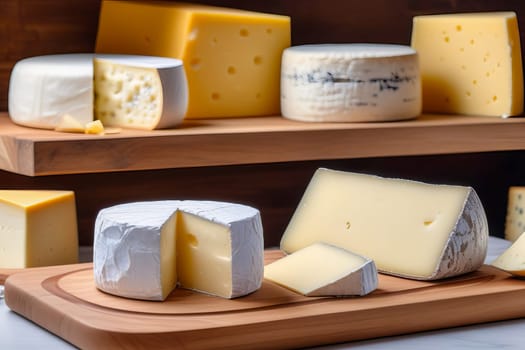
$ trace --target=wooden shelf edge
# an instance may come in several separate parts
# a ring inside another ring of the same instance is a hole
[[[178,129],[151,131],[123,130],[121,134],[100,136],[62,133],[46,130],[31,129],[13,124],[6,113],[0,113],[0,169],[24,175],[32,176],[140,170],[271,163],[328,159],[341,159],[398,156],[428,155],[518,150],[525,150],[525,118],[507,118],[430,115],[424,115],[415,120],[389,123],[303,123],[288,120],[279,116],[268,117],[187,121]]]

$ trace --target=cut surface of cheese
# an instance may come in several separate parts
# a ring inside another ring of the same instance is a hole
[[[320,242],[310,245],[265,266],[264,277],[269,280],[306,296],[362,296],[368,294],[377,288],[378,283],[377,270],[373,261],[342,248]]]
[[[281,107],[283,116],[295,120],[317,122],[356,122],[401,120],[415,118],[421,113],[421,82],[417,55],[415,50],[408,46],[383,44],[325,44],[321,45],[304,45],[287,48],[283,53],[281,80]]]
[[[519,236],[525,231],[525,187],[519,186],[510,186],[508,193],[508,199],[504,234],[506,239],[512,242],[516,241]]]
[[[200,118],[274,115],[280,113],[279,90],[279,78],[282,50],[291,45],[290,17],[240,10],[193,4],[169,2],[123,1],[106,1],[102,1],[95,52],[137,54],[180,58],[184,63],[189,86],[189,103],[186,118]]]
[[[148,130],[166,128],[177,126],[183,120],[187,107],[188,95],[186,77],[181,60],[161,57],[137,56],[124,56],[100,57],[94,57],[95,115],[104,125]]]
[[[105,292],[124,297],[149,300],[164,300],[175,287],[177,281],[181,287],[227,298],[233,298],[248,294],[260,288],[263,276],[263,257],[264,245],[261,219],[257,209],[238,204],[209,201],[154,201],[122,204],[101,210],[98,215],[95,226],[94,259],[94,274],[97,287]]]
[[[74,192],[68,191],[22,190],[0,190],[0,267],[7,268],[20,268],[67,264],[78,263],[78,241],[76,208]]]
[[[509,248],[508,248],[498,257],[490,264],[496,267],[509,273],[515,276],[525,278],[525,235],[520,235],[512,244]]]
[[[181,60],[168,58],[126,55],[64,54],[31,57],[17,62],[12,71],[9,85],[8,108],[11,119],[18,124],[31,127],[49,129],[61,128],[66,114],[76,120],[82,126],[96,119],[101,119],[105,124],[131,128],[150,129],[177,126],[184,119],[187,103],[187,84]],[[97,68],[95,72],[94,63]]]
[[[384,178],[376,176],[324,169],[318,169],[311,180],[281,240],[281,249],[290,254],[319,240],[341,247],[372,259],[380,272],[413,279],[432,280],[454,276],[475,270],[482,265],[486,255],[488,242],[488,224],[483,207],[475,191],[470,187],[428,184],[409,180]]]
[[[463,114],[507,117],[521,114],[523,110],[523,78],[520,39],[516,14],[512,12],[489,12],[487,13],[465,13],[418,16],[414,17],[411,44],[419,54],[422,80],[423,98],[423,112]]]

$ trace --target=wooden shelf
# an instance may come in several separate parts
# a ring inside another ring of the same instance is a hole
[[[424,115],[415,120],[389,123],[306,123],[291,121],[278,116],[268,117],[186,121],[179,129],[148,131],[124,130],[119,134],[101,136],[63,133],[22,127],[12,123],[6,113],[0,113],[0,168],[10,172],[31,176],[177,168],[269,163],[326,159],[342,159],[376,157],[465,153],[516,150],[525,150],[525,118],[503,118],[466,116]]]

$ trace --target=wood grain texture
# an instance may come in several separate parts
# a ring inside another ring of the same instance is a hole
[[[302,347],[356,340],[521,317],[525,316],[525,282],[512,278],[507,274],[486,266],[471,274],[438,282],[422,282],[381,275],[378,289],[368,296],[359,298],[312,298],[304,297],[266,281],[260,290],[248,296],[232,300],[223,299],[181,289],[176,290],[163,302],[152,302],[124,299],[98,291],[94,285],[91,264],[32,269],[10,276],[5,283],[5,302],[11,309],[77,346],[86,349],[105,348],[118,346],[128,348],[257,349]],[[280,251],[268,251],[266,262],[279,258]]]
[[[520,24],[525,22],[525,4],[520,0],[470,0],[466,1],[444,0],[423,1],[411,0],[399,0],[391,1],[379,0],[357,1],[325,0],[308,0],[299,2],[291,0],[242,1],[238,0],[202,0],[194,2],[288,15],[292,17],[292,44],[339,42],[371,42],[409,44],[413,16],[422,14],[506,10],[516,10]],[[0,111],[7,111],[8,78],[13,65],[22,58],[39,55],[58,53],[91,52],[94,48],[101,0],[66,1],[62,0],[0,0],[0,90]],[[525,26],[520,26],[523,39],[525,31]]]
[[[167,130],[147,131],[122,130],[122,133],[102,136],[60,133],[55,131],[34,129],[14,125],[5,113],[0,114],[0,168],[29,176],[139,170],[254,164],[327,159],[339,159],[459,153],[516,150],[525,149],[525,118],[498,118],[438,115],[423,115],[415,120],[390,123],[307,123],[288,120],[279,116],[271,117],[187,121],[179,128]]]

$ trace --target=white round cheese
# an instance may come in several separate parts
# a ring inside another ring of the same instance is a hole
[[[187,83],[181,60],[169,58],[130,55],[82,54],[63,54],[39,56],[24,59],[16,63],[11,73],[8,97],[8,111],[13,122],[25,126],[48,129],[55,129],[64,115],[69,115],[84,125],[96,119],[101,119],[106,124],[133,128],[150,129],[175,126],[181,122],[185,114],[187,106]],[[103,78],[97,79],[98,84],[94,85],[94,58],[103,60],[105,68],[111,62],[111,67],[116,74],[105,74]],[[109,117],[119,116],[119,122],[111,123]],[[126,118],[122,117],[120,110],[125,110]],[[100,112],[94,111],[95,102]]]
[[[282,60],[281,83],[281,112],[284,117],[295,120],[313,122],[369,122],[403,120],[417,117],[421,112],[421,83],[417,52],[408,46],[384,44],[322,44],[294,46],[284,50]]]
[[[238,204],[209,201],[154,201],[122,204],[101,210],[96,218],[94,237],[94,274],[96,286],[105,292],[124,297],[149,300],[164,300],[177,284],[182,287],[226,298],[234,298],[248,294],[260,288],[262,283],[264,267],[264,251],[263,230],[259,211],[251,207]]]

